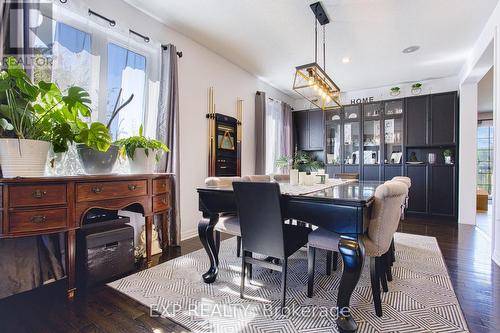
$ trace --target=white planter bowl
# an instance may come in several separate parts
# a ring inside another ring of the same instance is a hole
[[[2,170],[3,178],[24,177],[39,177],[44,176],[47,162],[47,156],[50,146],[50,142],[37,140],[19,139],[1,138],[0,141],[0,163]]]
[[[158,151],[149,149],[148,151],[148,155],[147,157],[144,148],[137,148],[134,153],[133,158],[129,158],[129,163],[130,173],[137,174],[146,174],[153,173],[155,170],[156,161],[155,157],[157,152]]]

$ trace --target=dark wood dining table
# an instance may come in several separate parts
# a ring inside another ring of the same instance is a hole
[[[340,332],[356,332],[357,324],[350,311],[350,299],[354,289],[359,281],[363,266],[365,253],[361,235],[366,232],[368,227],[375,190],[381,182],[367,181],[350,181],[311,193],[296,195],[282,194],[285,218],[309,223],[339,234],[341,239],[338,244],[339,252],[343,260],[343,271],[338,291],[337,304],[338,317],[337,324]],[[198,225],[199,237],[209,258],[210,264],[209,270],[202,276],[205,283],[212,283],[217,279],[219,261],[214,240],[214,228],[217,223],[221,213],[236,213],[236,205],[232,186],[224,187],[207,187],[198,188],[199,202],[199,210],[204,214]],[[349,309],[349,311],[344,312],[340,309]]]

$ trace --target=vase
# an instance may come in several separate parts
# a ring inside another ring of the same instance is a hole
[[[24,177],[40,177],[44,176],[47,163],[47,156],[51,143],[46,141],[25,139],[3,138],[0,141],[0,164],[2,171],[3,178]]]
[[[116,162],[118,155],[119,147],[116,145],[111,145],[106,152],[102,152],[91,148],[84,144],[77,144],[77,150],[79,159],[86,174],[96,175],[97,174],[107,174],[111,173]]]

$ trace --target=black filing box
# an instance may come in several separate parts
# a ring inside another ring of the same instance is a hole
[[[77,232],[77,267],[78,279],[82,287],[86,287],[109,281],[118,278],[135,269],[134,244],[134,231],[133,227],[124,223],[129,222],[129,218],[125,217],[117,217],[116,219],[85,225]]]

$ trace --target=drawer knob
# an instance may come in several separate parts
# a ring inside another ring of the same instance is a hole
[[[94,188],[93,186],[91,190],[92,192],[97,194],[102,192],[103,188],[102,190],[102,187],[95,186]]]
[[[128,187],[129,190],[132,191],[136,190],[137,189],[137,185],[133,184],[129,184]]]
[[[32,217],[31,218],[31,222],[36,223],[41,223],[46,222],[47,218],[46,216],[41,215],[37,215]]]
[[[48,193],[45,191],[39,190],[35,190],[32,192],[32,196],[35,198],[42,198]]]

